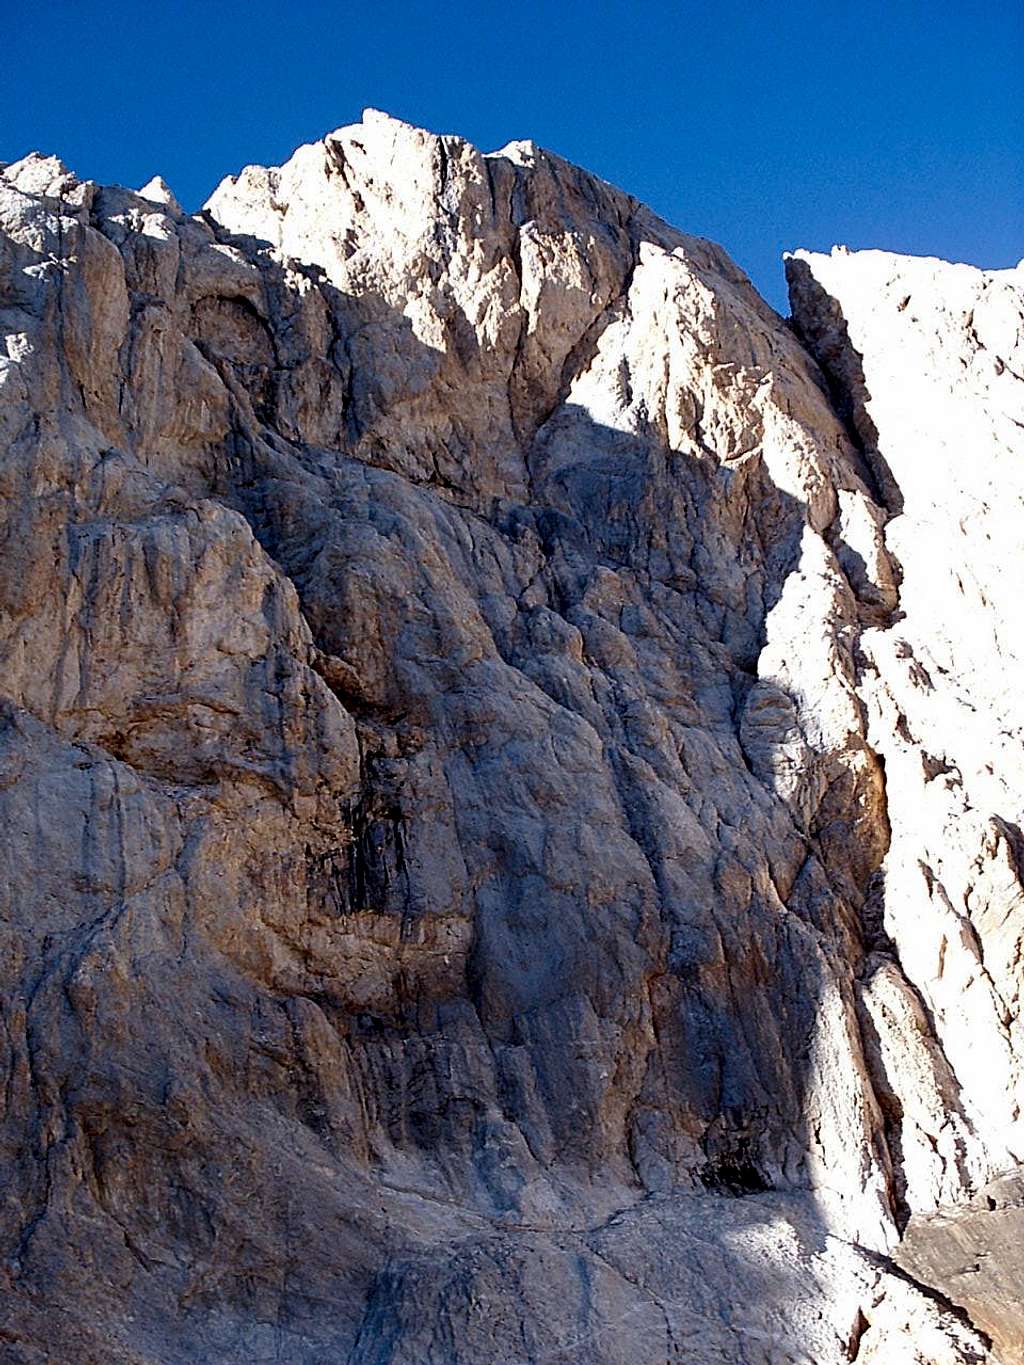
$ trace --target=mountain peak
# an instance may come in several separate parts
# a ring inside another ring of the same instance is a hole
[[[379,1361],[760,1360],[976,1362],[1020,1344],[1021,1013],[1024,661],[1017,624],[1024,571],[1024,293],[1019,276],[873,252],[791,253],[792,324],[777,317],[720,247],[667,225],[630,195],[526,141],[489,155],[371,110],[275,167],[247,166],[187,217],[159,176],[138,192],[80,183],[57,159],[33,156],[0,170],[0,591],[3,1058],[7,1344],[23,1359]]]

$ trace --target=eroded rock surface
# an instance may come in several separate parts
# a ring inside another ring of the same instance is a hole
[[[1011,1363],[1024,1361],[1024,1296],[1020,1293],[1024,1277],[1024,1177],[1019,1170],[989,1183],[965,1204],[911,1217],[896,1255],[898,1265],[941,1291],[951,1301],[961,1306],[975,1323],[991,1338],[1001,1360]]]
[[[80,182],[55,159],[31,156],[0,173],[2,822],[2,1249],[7,1314],[0,1337],[11,1360],[570,1361],[981,1361],[985,1327],[892,1261],[906,1218],[958,1202],[1020,1159],[1021,720],[1013,577],[1021,565],[1021,278],[889,258],[801,258],[791,266],[798,335],[769,309],[719,248],[670,229],[631,198],[526,142],[491,155],[371,113],[273,169],[247,168],[190,218],[158,177],[137,193]],[[898,347],[876,319],[891,301]]]

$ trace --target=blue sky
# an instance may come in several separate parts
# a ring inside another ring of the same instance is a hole
[[[1019,0],[915,0],[766,3],[508,1],[464,4],[260,2],[113,4],[15,1],[5,15],[0,57],[0,161],[34,149],[56,152],[82,176],[136,186],[161,172],[187,208],[196,209],[221,177],[248,162],[279,163],[297,144],[357,118],[367,104],[437,131],[457,132],[489,151],[516,137],[530,137],[641,196],[672,223],[722,242],[774,305],[785,311],[780,254],[793,247],[876,246],[997,266],[1013,265],[1024,253],[1024,9]]]

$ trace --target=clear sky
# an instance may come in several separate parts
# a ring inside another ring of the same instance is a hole
[[[356,119],[367,104],[438,132],[457,132],[489,151],[518,136],[532,138],[638,195],[676,225],[721,241],[775,306],[785,311],[780,254],[794,247],[875,246],[1005,267],[1024,257],[1024,3],[1020,0],[791,0],[787,3],[670,0],[477,0],[474,4],[239,0],[118,3],[10,0],[0,40],[0,160],[10,161],[33,149],[57,153],[82,176],[136,186],[160,172],[187,208],[197,209],[221,177],[249,162],[279,163],[296,145]]]

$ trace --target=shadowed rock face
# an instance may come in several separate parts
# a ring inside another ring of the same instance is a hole
[[[888,257],[800,257],[790,264],[798,339],[716,246],[671,230],[630,197],[527,143],[490,155],[371,113],[274,169],[248,168],[188,218],[159,179],[137,194],[80,182],[56,160],[32,156],[0,173],[0,676],[2,1200],[3,1347],[12,1361],[690,1362],[969,1362],[986,1358],[985,1324],[956,1293],[894,1257],[907,1218],[955,1205],[1020,1158],[1021,749],[1014,618],[1021,562],[1020,278]],[[899,394],[924,407],[911,431]]]

